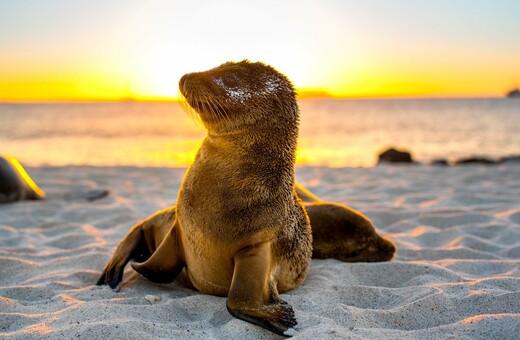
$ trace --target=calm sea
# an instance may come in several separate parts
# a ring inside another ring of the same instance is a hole
[[[469,156],[481,156],[496,157],[520,154],[520,99],[412,99],[366,100],[340,100],[320,99],[300,101],[301,117],[301,127],[297,159],[299,164],[323,166],[372,166],[376,163],[377,153],[390,145],[410,150],[416,160],[426,162],[439,158],[454,159]],[[178,103],[153,103],[130,102],[126,103],[10,104],[0,104],[0,154],[8,154],[16,157],[28,166],[51,165],[99,165],[186,166],[191,162],[197,149],[205,135],[205,131],[201,124],[183,112]]]

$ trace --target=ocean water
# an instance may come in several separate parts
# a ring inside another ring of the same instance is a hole
[[[378,153],[390,145],[409,150],[417,161],[426,162],[440,158],[451,160],[469,156],[497,157],[520,154],[520,100],[495,98],[491,99],[407,99],[361,100],[308,99],[300,101],[301,124],[297,158],[298,164],[320,166],[372,166],[376,164]],[[184,112],[177,102],[159,103],[127,102],[118,103],[4,104],[0,104],[0,154],[8,154],[16,157],[26,166],[55,165],[93,165],[188,166],[206,133],[202,124]]]

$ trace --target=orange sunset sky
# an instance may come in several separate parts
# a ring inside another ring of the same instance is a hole
[[[309,1],[136,1],[5,0],[0,2],[0,101],[136,100],[173,99],[178,95],[177,82],[184,73],[208,69],[228,60],[247,59],[269,63],[288,75],[297,88],[342,97],[384,97],[501,96],[508,90],[520,84],[520,1],[438,0],[369,0],[359,1],[337,0]]]

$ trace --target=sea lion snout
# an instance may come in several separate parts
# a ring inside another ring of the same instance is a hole
[[[386,237],[380,237],[375,253],[376,255],[375,262],[384,261],[390,261],[394,256],[396,252],[396,248],[395,243],[388,238]]]
[[[388,253],[395,254],[396,250],[396,247],[393,241],[392,242],[389,238],[383,237],[384,251],[385,249]]]
[[[204,77],[199,73],[188,73],[183,75],[179,81],[179,88],[183,96],[189,101],[190,98],[195,96],[198,97],[199,92],[204,92],[207,86]],[[206,97],[208,96],[203,96]]]
[[[186,93],[185,84],[187,80],[191,74],[192,73],[189,73],[182,76],[179,81],[179,88],[183,96],[186,96]]]

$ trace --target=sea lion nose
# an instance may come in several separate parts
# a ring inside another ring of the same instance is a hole
[[[190,75],[190,73],[189,73],[182,76],[179,81],[179,88],[184,95],[185,89],[185,84]]]
[[[394,242],[389,239],[385,237],[383,237],[383,239],[385,243],[385,247],[384,247],[387,254],[392,256],[395,254],[396,250],[396,246],[395,246]]]

